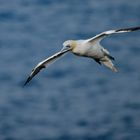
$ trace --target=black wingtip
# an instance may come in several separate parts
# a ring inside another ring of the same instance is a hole
[[[32,77],[29,76],[23,86],[24,87],[31,81]]]
[[[30,81],[31,81],[33,77],[39,73],[42,68],[45,68],[45,66],[40,66],[32,70],[32,72],[30,76],[29,76],[24,84],[25,87]]]
[[[121,29],[116,30],[116,32],[121,31],[133,31],[140,30],[140,26],[136,26],[138,27],[134,27]]]
[[[140,26],[138,27],[131,28],[129,29],[133,31],[140,30]]]

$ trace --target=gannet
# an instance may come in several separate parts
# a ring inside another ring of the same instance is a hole
[[[113,72],[117,72],[118,70],[114,65],[112,61],[113,59],[114,61],[114,57],[110,55],[109,51],[103,47],[100,43],[102,39],[110,35],[120,33],[130,32],[135,31],[140,29],[140,25],[139,27],[125,28],[123,29],[111,30],[103,32],[91,38],[83,40],[68,40],[63,43],[63,48],[58,52],[46,59],[37,64],[35,68],[34,68],[29,76],[26,81],[24,85],[25,85],[31,81],[33,77],[37,74],[44,68],[48,67],[49,65],[68,52],[72,52],[74,54],[78,56],[81,56],[90,58],[94,59],[97,63],[101,65],[102,64],[113,71]]]

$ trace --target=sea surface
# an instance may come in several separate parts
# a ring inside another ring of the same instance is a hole
[[[129,33],[113,35],[103,40],[102,45],[110,51],[111,55],[115,57],[115,65],[119,68],[119,73],[114,73],[103,66],[99,65],[91,59],[74,56],[73,54],[69,53],[48,68],[39,73],[27,86],[23,88],[23,84],[33,68],[37,63],[57,52],[62,48],[62,44],[65,40],[72,39],[84,39],[89,38],[101,32],[108,30],[126,27],[140,26],[140,0],[52,0],[0,0],[0,140],[140,140],[140,31]]]

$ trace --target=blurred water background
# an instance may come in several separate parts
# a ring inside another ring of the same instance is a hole
[[[85,39],[93,36],[103,31],[113,29],[136,26],[140,25],[140,0],[62,0],[0,0],[0,140],[140,140],[140,32],[122,34],[111,36],[103,41],[105,48],[109,49],[111,53],[116,59],[115,63],[119,69],[119,73],[114,73],[102,66],[100,66],[90,59],[82,58],[69,54],[55,63],[35,77],[27,87],[23,88],[22,86],[31,70],[38,62],[60,50],[62,46],[63,41],[70,39]]]

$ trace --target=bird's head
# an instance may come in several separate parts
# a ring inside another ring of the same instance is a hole
[[[67,50],[71,51],[75,48],[77,44],[76,41],[72,40],[68,40],[63,43],[63,47],[62,50]]]

